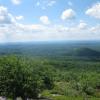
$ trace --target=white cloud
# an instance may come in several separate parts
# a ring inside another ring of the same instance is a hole
[[[99,25],[91,27],[90,31],[97,34],[100,34],[100,23]]]
[[[50,24],[49,18],[46,16],[42,16],[41,15],[40,20],[42,23],[47,25]]]
[[[3,42],[5,42],[6,41],[5,34],[1,32],[0,33],[0,43]]]
[[[13,4],[18,5],[21,3],[21,0],[11,0]]]
[[[9,13],[7,8],[3,6],[0,6],[0,24],[10,24],[15,23],[15,19],[12,15],[12,14]]]
[[[62,21],[63,20],[66,20],[71,19],[75,17],[75,12],[71,9],[68,9],[64,10],[61,16]]]
[[[1,27],[0,25],[0,42],[4,41],[4,39],[7,43],[7,41],[14,42],[23,41],[21,42],[28,41],[37,41],[44,40],[42,41],[49,40],[70,40],[77,39],[75,40],[82,39],[95,39],[100,38],[100,25],[92,26],[93,27],[88,27],[88,26],[84,29],[78,26],[81,26],[81,24],[84,26],[81,21],[78,25],[75,25],[71,27],[69,27],[61,25],[53,25],[47,26],[39,24],[28,24],[30,25],[21,24],[17,23],[16,25],[9,25]]]
[[[100,19],[100,2],[93,5],[93,6],[86,11],[86,14],[95,18]]]
[[[51,7],[56,4],[56,0],[39,0],[36,2],[36,6],[39,7],[44,10],[47,8]]]
[[[79,29],[83,29],[87,28],[87,24],[84,22],[80,22],[78,26]]]
[[[100,39],[100,24],[92,26],[88,25],[89,24],[84,22],[86,21],[79,21],[79,23],[77,24],[74,23],[74,24],[70,26],[71,25],[66,26],[68,25],[63,25],[57,24],[59,25],[50,24],[49,18],[46,16],[42,16],[41,15],[40,20],[43,24],[22,24],[18,22],[17,23],[16,17],[15,17],[10,13],[6,7],[2,6],[0,6],[0,42],[16,42],[23,41],[21,42],[28,41],[35,41],[33,40],[37,41],[44,40],[42,41],[49,40],[71,40],[75,39],[73,40],[82,39]],[[48,25],[49,23],[49,27]]]
[[[50,0],[52,1],[49,1],[47,5],[49,6],[53,6],[56,2],[55,0]]]
[[[16,18],[15,16],[16,20],[23,20],[25,18],[22,16],[16,16]]]

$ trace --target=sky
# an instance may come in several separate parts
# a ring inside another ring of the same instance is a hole
[[[18,42],[37,41],[52,41],[71,40],[99,40],[100,38],[100,0],[0,0],[0,43],[11,42]]]

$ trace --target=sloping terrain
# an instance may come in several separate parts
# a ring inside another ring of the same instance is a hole
[[[96,50],[88,48],[75,48],[69,52],[69,55],[73,56],[86,57],[100,57],[100,52]]]

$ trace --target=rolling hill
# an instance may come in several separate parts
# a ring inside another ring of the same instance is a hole
[[[96,50],[89,48],[72,48],[74,49],[70,51],[69,55],[74,56],[87,57],[100,57],[100,52]]]

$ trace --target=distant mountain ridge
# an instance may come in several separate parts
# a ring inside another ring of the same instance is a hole
[[[29,43],[21,44],[8,44],[0,45],[0,55],[12,55],[27,56],[42,57],[51,57],[49,58],[54,57],[58,58],[61,57],[70,57],[68,58],[73,57],[71,58],[76,57],[77,59],[77,57],[81,58],[80,57],[84,58],[82,57],[87,58],[100,58],[100,42],[98,43],[92,43],[94,42],[90,43],[87,42],[83,43],[85,42],[79,43],[81,42],[77,43],[69,43],[63,42],[65,43],[31,43],[27,44]]]
[[[74,48],[70,53],[71,56],[79,56],[83,57],[81,56],[86,57],[100,57],[100,52],[96,50],[94,50],[90,48]]]

